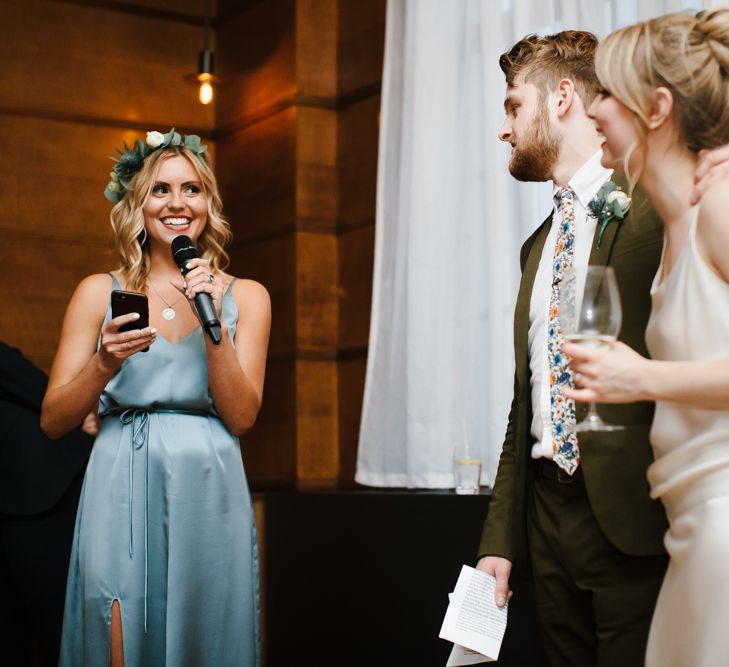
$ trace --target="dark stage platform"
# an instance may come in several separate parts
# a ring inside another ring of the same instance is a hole
[[[450,492],[393,491],[360,491],[330,492],[278,492],[261,494],[265,501],[265,626],[267,667],[302,665],[321,667],[444,667],[452,644],[437,638],[448,600],[463,562],[473,566],[482,523],[488,509],[490,495],[458,496]],[[507,667],[541,667],[544,663],[533,616],[530,582],[512,581],[514,596],[510,606],[509,624],[498,664]]]

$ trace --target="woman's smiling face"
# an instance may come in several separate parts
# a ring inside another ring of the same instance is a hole
[[[146,231],[149,239],[169,246],[173,238],[184,233],[195,242],[206,227],[208,205],[207,198],[197,172],[185,156],[176,155],[161,161],[148,198],[143,208]]]
[[[597,130],[603,136],[602,151],[603,149],[602,163],[604,167],[615,169],[619,172],[624,171],[624,159],[628,152],[638,141],[639,136],[636,125],[636,118],[632,111],[621,102],[605,91],[603,91],[594,98],[588,109],[588,116],[595,122]]]

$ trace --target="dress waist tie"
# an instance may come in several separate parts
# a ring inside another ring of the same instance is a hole
[[[146,446],[148,441],[149,412],[143,409],[129,408],[121,413],[120,420],[123,425],[131,425],[131,436],[129,454],[129,558],[133,558],[133,468],[134,452],[144,447],[145,453],[145,477],[144,481],[145,501],[144,536],[144,632],[147,633],[148,589],[148,469],[149,448]]]
[[[148,599],[148,510],[149,472],[149,449],[148,445],[149,423],[149,416],[151,412],[165,413],[186,414],[201,416],[216,416],[212,413],[204,410],[186,409],[128,407],[130,408],[114,408],[99,414],[100,418],[112,415],[119,415],[120,423],[125,426],[131,425],[129,455],[129,558],[133,558],[133,464],[135,451],[144,448],[144,491],[145,499],[144,522],[144,632],[147,633]]]

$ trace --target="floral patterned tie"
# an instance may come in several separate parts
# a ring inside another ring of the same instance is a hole
[[[562,353],[561,346],[563,342],[559,321],[560,282],[566,270],[573,269],[574,259],[574,235],[575,227],[574,204],[574,191],[568,186],[558,191],[556,197],[559,201],[558,210],[562,215],[553,260],[553,272],[547,328],[547,349],[549,369],[550,404],[552,435],[553,461],[568,474],[573,475],[580,463],[580,459],[576,433],[574,427],[576,422],[574,401],[565,397],[562,391],[564,387],[574,387],[567,357]]]

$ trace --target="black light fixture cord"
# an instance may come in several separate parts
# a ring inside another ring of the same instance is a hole
[[[210,28],[210,0],[204,0],[204,36],[203,51],[209,51],[210,42],[209,38]]]

